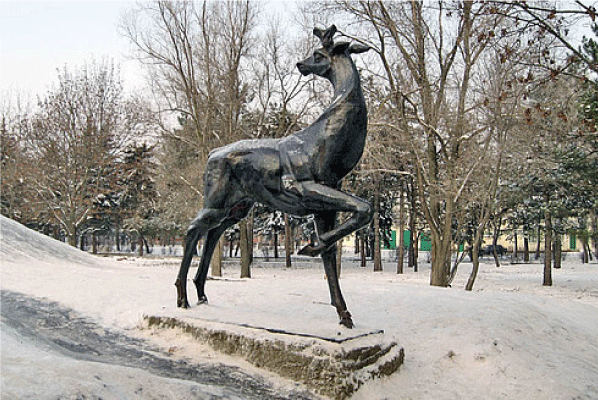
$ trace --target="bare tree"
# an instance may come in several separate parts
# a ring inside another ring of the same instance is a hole
[[[578,79],[560,75],[540,86],[533,88],[524,107],[520,111],[520,118],[525,125],[527,134],[518,136],[518,150],[511,153],[523,160],[519,173],[512,178],[524,196],[520,201],[535,202],[537,211],[544,219],[545,251],[545,263],[543,284],[548,286],[552,284],[551,264],[553,259],[553,237],[558,243],[560,220],[575,215],[576,210],[586,197],[584,185],[577,184],[561,166],[562,155],[575,144],[576,136],[581,132],[577,117],[580,91],[582,87]],[[557,259],[554,265],[558,267]]]
[[[162,113],[167,116],[175,115],[182,129],[172,129],[165,124],[163,133],[196,151],[201,161],[212,148],[225,144],[244,135],[239,130],[239,118],[248,99],[248,90],[244,68],[245,59],[252,44],[251,32],[254,27],[257,10],[248,1],[217,3],[205,1],[201,3],[160,1],[149,3],[143,3],[124,17],[121,26],[122,32],[131,42],[139,59],[147,65],[152,86]],[[201,182],[187,180],[196,190],[201,191]]]
[[[533,65],[545,69],[553,77],[561,73],[579,75],[580,70],[575,66],[580,63],[595,73],[598,72],[598,66],[595,60],[579,46],[584,29],[596,22],[596,4],[592,1],[511,1],[509,7],[504,7],[504,2],[496,1],[490,1],[488,11],[494,14],[501,15],[508,21],[514,31],[525,35],[528,46],[540,43],[541,47],[540,56],[533,59]]]
[[[509,47],[508,38],[503,38],[500,44],[489,50],[482,61],[481,81],[475,84],[483,98],[482,107],[479,108],[478,115],[480,126],[486,126],[487,132],[478,143],[481,151],[475,151],[478,165],[476,173],[471,175],[471,185],[463,192],[468,218],[474,217],[471,242],[471,256],[473,265],[465,290],[472,290],[479,267],[479,251],[483,241],[483,237],[491,218],[499,218],[504,211],[504,207],[498,194],[500,178],[504,176],[505,160],[512,157],[514,148],[510,144],[525,131],[525,124],[518,116],[521,111],[521,105],[529,94],[529,86],[533,80],[533,75],[526,65],[529,55],[524,52],[514,52],[505,58],[504,49]],[[498,266],[498,259],[494,256]],[[513,41],[519,40],[515,37]]]
[[[265,33],[257,43],[259,50],[252,65],[255,72],[255,100],[252,109],[254,119],[252,123],[254,138],[279,138],[301,129],[303,117],[308,114],[313,104],[313,93],[310,89],[310,81],[303,79],[296,69],[297,51],[306,41],[286,37],[280,16],[273,15],[268,21],[265,28]],[[291,267],[292,241],[292,231],[289,218],[286,214],[284,218],[285,228],[285,250],[287,267]]]
[[[30,223],[35,220],[35,216],[39,214],[35,202],[30,200],[35,197],[31,189],[27,184],[26,179],[27,171],[32,164],[24,150],[24,146],[27,134],[31,128],[30,123],[31,105],[18,93],[13,95],[3,92],[0,119],[0,167],[1,171],[0,188],[0,210],[2,214],[23,223]]]
[[[36,194],[48,214],[56,220],[64,231],[71,245],[76,245],[80,227],[91,217],[97,196],[114,186],[112,170],[119,151],[128,139],[127,122],[128,118],[117,69],[110,63],[92,63],[73,73],[65,67],[59,74],[58,87],[50,92],[40,101],[37,112],[32,115],[23,150],[32,162],[27,174],[27,182]]]
[[[250,135],[242,129],[241,117],[249,100],[249,77],[246,70],[248,53],[253,44],[252,32],[256,24],[257,8],[247,0],[238,2],[179,2],[161,1],[141,4],[124,18],[121,24],[122,32],[134,46],[138,58],[147,65],[153,90],[164,114],[177,116],[180,128],[172,129],[165,124],[163,128],[165,138],[164,165],[172,165],[177,162],[184,167],[166,175],[166,181],[159,186],[179,190],[182,194],[169,195],[172,202],[162,207],[186,210],[179,217],[183,225],[190,220],[201,199],[203,169],[208,152],[212,149]],[[251,246],[242,246],[243,251],[251,251]]]
[[[414,177],[422,209],[431,233],[432,245],[432,268],[430,281],[431,285],[446,286],[449,279],[452,238],[451,226],[458,206],[474,172],[480,165],[479,157],[470,157],[471,151],[481,149],[473,144],[484,140],[488,131],[476,122],[475,111],[482,101],[473,90],[473,78],[478,71],[481,57],[496,39],[501,17],[487,13],[484,4],[468,2],[447,3],[397,2],[335,2],[336,6],[348,12],[358,20],[366,22],[370,35],[371,45],[377,50],[380,67],[375,76],[383,77],[388,89],[383,101],[387,109],[392,112],[392,117],[382,122],[388,130],[406,138],[396,144],[407,144]]]

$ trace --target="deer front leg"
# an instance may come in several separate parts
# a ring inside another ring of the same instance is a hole
[[[350,329],[353,328],[353,322],[341,292],[337,271],[336,244],[334,243],[323,251],[321,256],[323,261],[326,276],[330,291],[331,303],[335,308],[340,319],[339,323],[344,326]],[[318,230],[332,230],[335,225],[337,212],[332,212],[325,215],[316,216],[315,220]]]
[[[340,319],[339,323],[344,326],[350,329],[354,326],[350,312],[347,309],[347,307],[341,292],[336,266],[336,245],[333,244],[322,253],[322,257],[325,271],[329,287],[332,305],[336,308],[337,313]]]
[[[311,181],[309,182],[302,182],[304,196],[301,201],[320,215],[328,215],[329,213],[346,212],[352,213],[352,216],[344,222],[335,227],[334,225],[326,230],[321,230],[318,243],[307,245],[297,253],[314,257],[321,254],[338,240],[361,228],[370,222],[373,216],[373,209],[369,203],[361,199],[338,190]]]

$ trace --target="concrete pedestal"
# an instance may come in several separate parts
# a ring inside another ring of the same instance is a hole
[[[148,326],[154,329],[179,329],[199,340],[224,353],[241,357],[258,367],[277,373],[282,376],[302,383],[320,393],[335,399],[344,399],[351,395],[365,382],[377,377],[390,375],[397,370],[404,360],[404,351],[393,339],[386,336],[383,331],[374,329],[345,329],[340,327],[328,333],[320,331],[312,332],[308,330],[286,329],[278,327],[257,326],[237,321],[212,320],[193,317],[154,315],[143,318]]]

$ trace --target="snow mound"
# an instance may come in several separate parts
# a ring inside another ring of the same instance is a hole
[[[0,253],[3,261],[12,262],[18,261],[27,262],[48,263],[69,261],[84,264],[97,264],[98,259],[81,250],[27,228],[19,223],[4,216],[0,215]]]

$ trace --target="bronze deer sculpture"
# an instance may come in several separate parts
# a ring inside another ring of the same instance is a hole
[[[336,307],[342,325],[352,329],[353,322],[340,290],[336,267],[336,241],[371,222],[373,213],[370,203],[339,190],[341,181],[355,166],[361,158],[366,140],[367,112],[358,72],[350,54],[366,52],[370,47],[344,42],[334,43],[333,38],[337,28],[333,25],[325,30],[315,28],[313,32],[321,41],[322,47],[314,51],[313,55],[296,64],[302,75],[315,74],[330,81],[335,89],[332,103],[313,124],[302,130],[281,139],[244,140],[213,150],[209,156],[204,177],[204,206],[192,222],[187,232],[183,258],[176,282],[178,307],[189,307],[186,290],[187,274],[200,237],[205,237],[200,264],[194,280],[198,295],[198,304],[208,302],[204,289],[211,257],[219,239],[225,230],[245,218],[256,201],[272,208],[296,216],[314,215],[319,240],[303,248],[298,254],[313,256],[321,255],[330,291],[332,305]],[[352,213],[346,221],[336,225],[337,212]]]

